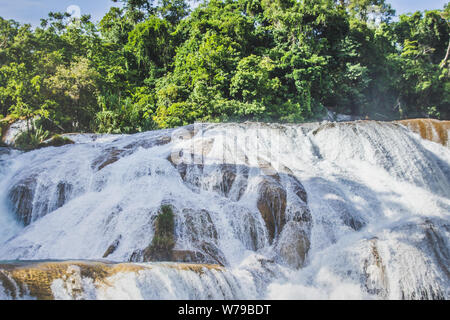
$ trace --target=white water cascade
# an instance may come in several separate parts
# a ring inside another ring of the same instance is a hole
[[[20,291],[20,268],[42,269],[36,261],[66,261],[54,263],[66,271],[53,276],[47,285],[53,298],[118,299],[450,299],[450,149],[437,143],[421,139],[419,135],[396,123],[368,121],[290,125],[250,123],[234,124],[198,124],[179,128],[128,135],[68,135],[76,144],[41,149],[25,153],[0,147],[0,261],[0,298],[36,298],[28,281]],[[174,214],[174,245],[166,259],[158,259],[147,253],[157,231],[155,225],[163,206],[169,206]],[[85,270],[92,261],[113,272],[104,272],[101,281]],[[77,283],[77,291],[66,284]]]

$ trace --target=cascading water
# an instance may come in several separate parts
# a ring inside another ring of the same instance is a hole
[[[0,260],[17,261],[0,264],[0,298],[30,298],[35,297],[103,299],[115,298],[146,299],[279,299],[318,299],[341,298],[370,299],[448,299],[450,295],[450,148],[424,139],[400,124],[365,121],[292,125],[248,123],[238,124],[203,124],[131,135],[70,135],[75,144],[57,148],[51,147],[25,153],[0,148]],[[173,245],[166,244],[165,252],[158,252],[154,244],[162,242],[157,225],[164,205],[173,212]],[[38,274],[35,280],[24,280],[24,274]],[[34,260],[63,260],[67,262],[38,263]],[[42,281],[45,294],[36,289]],[[74,259],[91,261],[69,263]]]

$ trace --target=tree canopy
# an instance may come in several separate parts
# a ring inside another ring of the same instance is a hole
[[[411,13],[393,20],[395,12],[386,0],[205,0],[191,12],[187,2],[180,0],[113,0],[122,3],[121,7],[112,7],[98,24],[93,24],[89,15],[74,20],[66,13],[52,13],[36,28],[0,18],[0,117],[14,118],[38,116],[48,120],[45,125],[52,131],[86,131],[126,133],[183,125],[198,121],[240,121],[244,120],[290,122],[311,121],[323,117],[327,109],[340,113],[349,113],[366,118],[383,120],[416,117],[450,118],[450,64],[449,60],[450,8],[448,4],[442,9]]]

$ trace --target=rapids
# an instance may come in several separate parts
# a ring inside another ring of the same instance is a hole
[[[0,261],[0,299],[54,298],[59,299],[388,299],[450,299],[450,150],[447,143],[427,141],[401,123],[356,121],[339,123],[329,122],[293,125],[252,123],[197,124],[179,128],[126,135],[68,134],[75,144],[58,147],[50,147],[24,153],[10,148],[0,148]],[[162,232],[160,220],[162,207],[169,207],[173,215],[173,230]]]

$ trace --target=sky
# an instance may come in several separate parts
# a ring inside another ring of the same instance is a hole
[[[112,5],[118,5],[109,0],[0,0],[0,16],[6,19],[13,19],[22,23],[30,23],[34,26],[39,26],[41,18],[45,18],[50,11],[58,12],[65,11],[69,8],[72,13],[91,14],[94,21],[99,21]],[[442,9],[449,0],[388,0],[396,11],[397,15],[400,14],[422,10]]]

